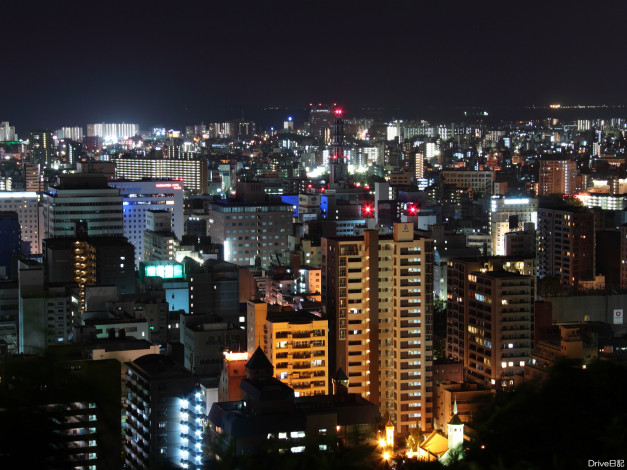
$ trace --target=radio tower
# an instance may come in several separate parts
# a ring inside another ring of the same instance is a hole
[[[344,153],[344,133],[343,110],[340,108],[334,108],[334,115],[335,119],[333,123],[332,134],[332,153],[329,158],[330,176],[330,187],[346,187],[348,183],[348,166],[347,159]]]

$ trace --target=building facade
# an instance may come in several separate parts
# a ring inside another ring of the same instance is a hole
[[[414,236],[413,224],[397,223],[392,236],[380,236],[376,230],[366,230],[363,237],[322,238],[322,293],[330,323],[331,367],[344,369],[349,379],[348,389],[377,404],[383,414],[393,421],[398,432],[407,434],[412,426],[430,430],[432,423],[431,395],[433,280],[433,240]]]

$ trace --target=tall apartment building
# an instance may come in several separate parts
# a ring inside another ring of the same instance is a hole
[[[456,361],[463,361],[468,342],[468,328],[469,322],[468,318],[469,306],[474,300],[470,297],[469,292],[472,274],[479,272],[505,271],[524,276],[535,276],[536,270],[535,257],[526,257],[491,257],[487,258],[471,257],[462,257],[452,258],[447,261],[447,329],[446,352],[447,357]]]
[[[44,232],[45,238],[62,237],[75,237],[78,226],[85,224],[88,236],[124,236],[122,201],[119,189],[108,186],[106,177],[101,174],[82,173],[84,174],[67,174],[59,176],[56,184],[49,186],[48,190],[43,196],[43,206]]]
[[[123,123],[96,123],[87,125],[87,137],[98,137],[105,141],[115,143],[123,139],[133,137],[139,134],[139,124]]]
[[[357,393],[379,406],[381,413],[391,419],[399,433],[406,434],[413,427],[419,426],[424,430],[432,427],[431,379],[432,353],[433,264],[434,260],[433,240],[415,236],[412,223],[394,223],[393,235],[380,236],[376,230],[365,230],[363,237],[322,238],[322,294],[327,306],[330,336],[330,367],[332,372],[342,368],[348,375],[350,392]]]
[[[238,183],[237,190],[238,199],[229,199],[216,201],[208,205],[208,211],[210,223],[209,232],[213,243],[220,243],[224,245],[224,256],[225,260],[241,266],[249,266],[259,262],[263,265],[269,265],[279,255],[288,249],[288,236],[292,234],[292,205],[281,202],[267,201],[265,195],[262,183]]]
[[[132,469],[147,469],[157,465],[167,465],[178,468],[202,468],[203,452],[203,429],[202,422],[206,415],[206,404],[207,396],[203,394],[203,387],[198,386],[198,378],[167,356],[155,354],[148,354],[129,363],[126,377],[127,393],[125,413],[126,417],[125,448],[125,467]]]
[[[551,160],[540,160],[539,165],[538,195],[565,194],[574,194],[576,189],[577,163],[573,160],[558,159],[560,160],[549,159]]]
[[[269,309],[265,302],[249,300],[247,310],[247,321],[248,353],[251,357],[257,347],[261,348],[271,362],[275,365],[274,370],[275,377],[294,389],[295,396],[326,395],[330,386],[329,374],[328,341],[328,321],[306,312],[277,308]]]
[[[33,191],[25,192],[0,192],[0,211],[11,211],[17,213],[21,231],[21,251],[25,254],[36,254],[41,253],[41,241],[43,238],[43,226],[39,206],[39,199],[37,193]]]
[[[83,128],[79,126],[66,126],[56,130],[56,135],[58,139],[66,139],[78,142],[82,141],[83,137]]]
[[[52,131],[43,129],[39,130],[30,131],[29,140],[29,162],[42,164],[46,166],[46,167],[51,163],[54,152],[54,145],[52,137]]]
[[[146,229],[146,215],[148,211],[168,211],[171,215],[171,230],[180,241],[184,233],[183,212],[183,186],[179,180],[153,180],[129,181],[109,181],[109,187],[118,188],[122,197],[124,228],[124,235],[135,247],[136,267],[144,258],[144,233]]]
[[[466,344],[464,348],[464,366],[466,377],[473,381],[498,388],[510,388],[521,379],[524,366],[533,348],[533,330],[535,287],[535,277],[502,271],[489,271],[484,273],[474,272],[468,275],[468,288],[467,292],[468,304],[465,325],[467,331]]]
[[[538,243],[537,253],[539,277],[552,276],[558,276],[563,285],[577,287],[581,280],[588,280],[594,277],[595,218],[593,212],[574,207],[559,209],[548,209],[542,208],[538,210],[538,227],[537,231]]]
[[[490,200],[490,209],[489,213],[490,219],[490,233],[492,244],[492,254],[498,256],[505,255],[505,234],[512,232],[524,231],[528,227],[527,223],[533,223],[537,228],[537,220],[538,200],[533,198],[523,198],[513,197],[493,196]]]
[[[203,159],[177,160],[142,158],[120,157],[115,159],[116,166],[115,171],[115,178],[129,180],[154,179],[173,179],[181,182],[185,191],[194,194],[206,194],[208,186],[208,174],[207,161]]]

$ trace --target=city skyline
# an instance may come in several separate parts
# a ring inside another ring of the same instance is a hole
[[[596,105],[625,105],[627,96],[620,82],[626,66],[618,59],[624,39],[620,21],[623,4],[583,11],[564,4],[504,8],[488,3],[467,5],[456,1],[441,7],[402,1],[384,7],[367,2],[345,2],[334,5],[328,2],[293,4],[278,1],[267,5],[169,5],[158,2],[119,3],[101,10],[79,2],[6,5],[5,35],[12,40],[7,72],[0,79],[5,94],[0,119],[13,122],[22,134],[30,129],[100,122],[138,122],[143,128],[158,124],[175,127],[202,121],[239,118],[243,111],[248,119],[257,119],[254,109],[275,108],[304,109],[310,101],[339,102],[355,115],[361,107],[386,108],[401,116],[404,109],[460,107],[504,107],[547,106],[553,103]]]

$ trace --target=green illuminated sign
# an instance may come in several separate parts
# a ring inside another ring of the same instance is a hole
[[[145,267],[145,277],[160,277],[163,279],[174,279],[183,278],[183,269],[181,265],[150,265]]]

